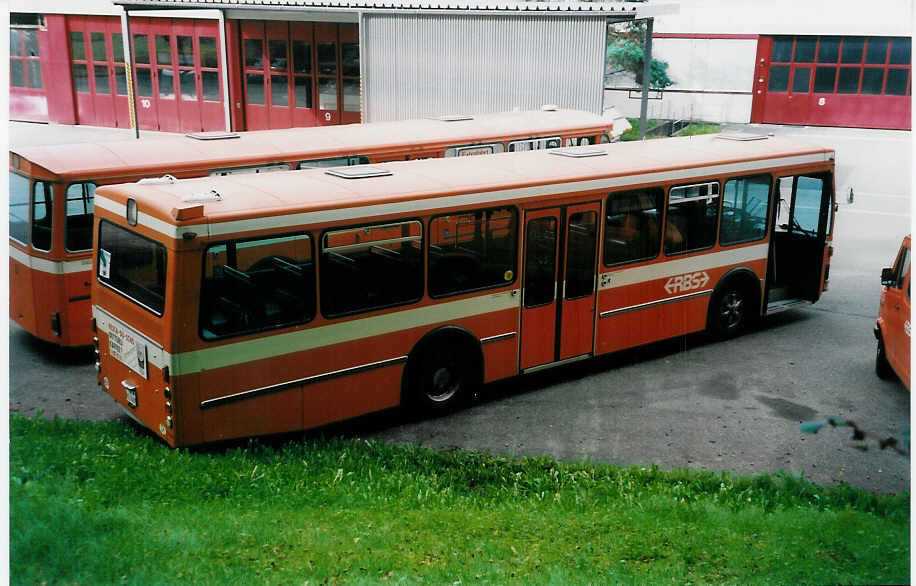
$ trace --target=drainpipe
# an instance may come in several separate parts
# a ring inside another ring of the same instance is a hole
[[[124,58],[126,81],[128,93],[130,119],[131,125],[135,131],[135,138],[139,140],[140,136],[133,79],[130,27],[128,10],[125,7],[121,15],[122,39]]]
[[[220,45],[221,73],[221,81],[223,89],[224,114],[225,126],[226,132],[231,132],[231,105],[228,76],[228,56],[225,21],[225,14],[223,9],[219,9],[218,14],[219,37]]]

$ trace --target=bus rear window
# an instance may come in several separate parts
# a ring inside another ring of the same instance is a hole
[[[157,315],[162,315],[164,306],[166,267],[166,253],[164,245],[106,221],[100,223],[98,256],[97,261],[99,282],[116,291]]]

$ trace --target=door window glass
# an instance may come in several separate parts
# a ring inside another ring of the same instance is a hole
[[[218,55],[216,47],[216,38],[201,36],[199,38],[201,67],[218,68]]]
[[[11,82],[11,86],[16,87],[26,87],[25,74],[25,69],[23,61],[19,60],[10,60]]]
[[[515,281],[516,263],[516,212],[512,207],[464,212],[436,217],[431,220],[429,227],[429,269],[428,288],[431,296],[438,297],[508,285]]]
[[[868,40],[866,52],[866,58],[865,62],[868,64],[885,64],[887,59],[888,40],[886,38],[874,37],[870,37]]]
[[[53,198],[51,186],[42,181],[35,181],[33,188],[32,217],[31,238],[33,248],[39,250],[50,251],[52,242],[52,202]]]
[[[124,96],[128,95],[127,89],[127,85],[125,68],[122,64],[121,66],[115,66],[115,73],[116,91],[117,95],[121,95]]]
[[[288,90],[288,77],[285,75],[271,75],[271,105],[286,107],[289,105]]]
[[[172,61],[171,52],[170,37],[167,35],[155,35],[156,55],[156,63],[160,65],[171,65]]]
[[[911,40],[907,38],[893,38],[891,43],[889,64],[910,64],[911,60]]]
[[[819,221],[824,182],[822,178],[799,176],[797,180],[796,192],[793,213],[793,228],[807,233],[812,236],[817,234]]]
[[[342,83],[343,89],[343,101],[344,111],[351,112],[360,112],[360,83],[359,79],[344,79]]]
[[[166,99],[175,99],[174,78],[174,71],[170,68],[160,68],[158,71],[159,98]]]
[[[751,177],[732,179],[725,183],[722,206],[722,217],[720,231],[720,244],[732,244],[762,239],[766,235],[767,227],[767,215],[769,207],[771,179],[768,174]]]
[[[707,183],[670,188],[664,230],[664,248],[666,255],[675,254],[709,247],[715,244],[719,197],[719,184]]]
[[[264,76],[259,74],[252,74],[250,73],[246,75],[246,99],[248,104],[260,105],[264,105]]]
[[[818,63],[837,63],[839,56],[839,51],[840,41],[839,37],[820,37],[817,59]]]
[[[896,288],[902,288],[910,265],[910,248],[904,248],[895,267],[896,280],[895,285]]]
[[[120,33],[113,33],[111,36],[112,51],[113,55],[113,60],[117,63],[124,63],[123,48],[123,35]]]
[[[810,63],[814,61],[815,50],[816,46],[816,38],[804,37],[797,37],[794,56],[794,62],[805,63]]]
[[[815,71],[814,92],[817,93],[833,93],[834,91],[837,67],[817,67]]]
[[[193,40],[191,36],[178,35],[176,38],[178,58],[178,66],[194,66],[193,44]]]
[[[293,60],[294,72],[305,74],[311,73],[311,46],[309,42],[298,40],[294,40],[292,45],[293,51]]]
[[[92,57],[94,61],[102,62],[107,61],[107,54],[105,40],[105,34],[101,32],[92,32],[90,35],[90,40],[92,47]]]
[[[526,236],[526,256],[524,290],[525,307],[529,308],[550,303],[554,300],[556,287],[556,268],[557,222],[553,217],[532,219],[527,223]]]
[[[569,219],[565,283],[565,299],[573,299],[588,296],[594,291],[595,275],[595,257],[597,226],[597,212],[579,212],[571,214]]]
[[[228,242],[208,247],[205,254],[200,306],[200,330],[202,338],[209,340],[301,324],[309,321],[315,316],[315,272],[311,237],[305,234],[253,240]]]
[[[330,42],[318,42],[318,74],[336,75],[337,71],[337,66],[336,43]]]
[[[76,60],[86,60],[85,44],[83,32],[70,31],[70,39],[71,59]]]
[[[147,35],[143,34],[134,34],[134,61],[137,63],[148,64],[150,63],[149,56],[149,49]]]
[[[881,94],[883,86],[885,70],[881,68],[864,68],[862,76],[862,84],[861,93],[874,95]]]
[[[73,80],[74,86],[77,92],[85,93],[89,93],[89,80],[88,69],[85,64],[73,64],[72,68]]]
[[[607,201],[607,215],[605,219],[604,265],[609,266],[654,258],[658,255],[661,240],[659,227],[661,222],[664,193],[662,188],[649,188],[644,190],[616,193],[610,195]]]
[[[38,89],[43,87],[41,72],[40,60],[28,60],[28,87]]]
[[[776,37],[773,42],[772,57],[772,61],[785,63],[791,61],[794,38],[790,37]]]
[[[96,93],[110,93],[110,87],[108,69],[106,65],[94,65],[95,89]]]
[[[360,76],[359,50],[359,45],[356,43],[342,43],[341,46],[342,75],[347,76]]]
[[[268,45],[269,47],[270,65],[271,69],[278,71],[286,71],[287,67],[287,55],[286,40],[270,40]]]
[[[218,102],[221,100],[219,72],[213,71],[205,71],[207,70],[201,72],[201,78],[203,95],[203,99],[206,101]]]
[[[794,73],[792,89],[793,93],[808,93],[810,90],[810,85],[811,69],[808,67],[799,67],[794,70]]]
[[[337,81],[333,78],[319,78],[319,108],[322,110],[337,110]]]
[[[263,65],[263,45],[261,39],[244,39],[245,57],[245,63],[246,67],[255,68],[261,68]]]
[[[151,70],[148,68],[137,68],[136,72],[137,78],[137,87],[138,95],[142,97],[153,97]]]
[[[781,66],[772,66],[770,69],[770,74],[768,86],[768,91],[775,92],[785,92],[788,87],[789,72],[790,70],[789,66]]]
[[[196,75],[194,70],[180,70],[179,75],[182,100],[193,101],[197,101]]]
[[[312,92],[311,77],[303,77],[295,76],[295,93],[296,107],[301,108],[312,108]]]
[[[852,68],[848,67],[840,67],[839,76],[837,86],[837,93],[852,94],[858,93],[859,78],[860,74],[860,69],[857,67]]]
[[[848,37],[843,40],[842,56],[841,61],[844,63],[861,63],[862,61],[864,45],[864,38],[860,37]]]
[[[907,95],[907,84],[910,71],[907,69],[887,69],[887,79],[885,91],[885,95]]]

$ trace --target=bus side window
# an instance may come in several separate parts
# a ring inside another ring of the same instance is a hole
[[[205,254],[204,272],[201,290],[200,330],[202,338],[209,340],[300,324],[310,321],[315,316],[315,274],[311,238],[306,233],[297,235],[242,241],[234,241],[208,247]]]
[[[422,223],[416,220],[399,223],[356,227],[326,232],[322,238],[320,269],[321,309],[325,316],[334,317],[419,301],[423,293]]]
[[[10,171],[9,176],[9,206],[10,214],[9,236],[24,245],[28,244],[29,236],[29,221],[30,183],[29,178]]]
[[[508,285],[514,281],[516,272],[517,231],[516,227],[517,211],[513,208],[482,209],[434,217],[429,224],[429,291],[431,296],[438,297],[458,294],[483,289]]]
[[[719,185],[716,181],[669,188],[664,234],[664,250],[666,255],[676,254],[711,247],[716,241],[716,228],[718,220]]]
[[[33,188],[31,238],[32,246],[37,250],[50,251],[52,244],[52,217],[53,199],[51,186],[43,181],[35,181]],[[87,228],[91,231],[91,225]]]
[[[609,196],[607,204],[607,215],[605,221],[604,264],[608,266],[651,259],[657,257],[660,246],[660,233],[659,228],[664,196],[663,188],[655,187],[642,190],[614,193]]]
[[[66,194],[65,248],[70,252],[88,250],[92,248],[92,235],[93,207],[95,184],[88,182],[83,183],[75,183],[68,186]]]
[[[734,244],[759,240],[765,237],[767,229],[767,217],[770,199],[771,175],[758,175],[757,176],[731,179],[726,182],[723,193],[722,214],[720,230],[720,244]]]

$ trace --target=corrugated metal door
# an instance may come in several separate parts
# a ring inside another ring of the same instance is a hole
[[[362,19],[364,121],[383,121],[452,113],[478,113],[537,108],[547,103],[599,113],[601,109],[603,64],[605,47],[606,20],[603,16],[507,15],[431,15],[363,14]]]

